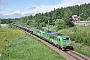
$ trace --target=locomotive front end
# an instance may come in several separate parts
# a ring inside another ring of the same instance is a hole
[[[73,50],[73,47],[69,45],[71,44],[70,37],[68,36],[64,36],[66,37],[62,37],[63,45],[62,50]]]

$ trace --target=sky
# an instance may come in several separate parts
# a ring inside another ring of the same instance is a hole
[[[48,12],[52,10],[54,10],[54,8],[57,9],[58,8],[71,6],[83,4],[88,3],[90,3],[90,0],[0,0],[0,18],[17,18],[25,16],[34,15],[37,13],[43,13]]]

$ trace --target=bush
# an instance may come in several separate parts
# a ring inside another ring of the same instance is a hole
[[[86,45],[90,46],[90,36],[89,38],[90,34],[89,30],[90,28],[88,27],[75,27],[71,30],[75,33],[71,34],[67,34],[70,36],[71,40],[76,42],[77,43],[83,43],[81,44]],[[88,29],[88,30],[87,31],[87,29]]]

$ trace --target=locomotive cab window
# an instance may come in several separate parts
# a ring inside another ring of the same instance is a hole
[[[64,40],[69,40],[69,37],[65,38],[62,39]]]

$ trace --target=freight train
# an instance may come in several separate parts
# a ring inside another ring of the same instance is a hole
[[[54,32],[42,30],[42,29],[35,28],[32,30],[28,28],[24,27],[14,24],[11,24],[17,27],[30,33],[31,34],[35,35],[50,43],[55,46],[61,49],[62,50],[73,50],[73,47],[70,45],[71,43],[70,37],[66,35]]]

